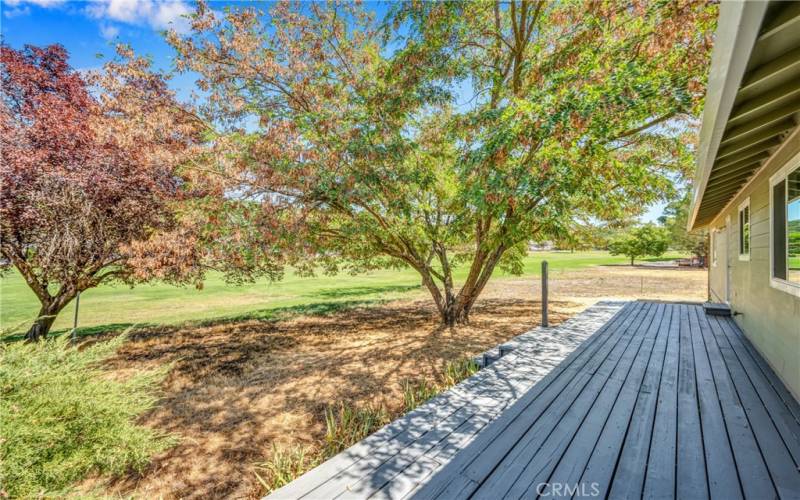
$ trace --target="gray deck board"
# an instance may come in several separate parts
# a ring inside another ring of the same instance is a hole
[[[531,406],[542,394],[551,401],[560,393],[560,389],[578,373],[603,359],[602,355],[618,341],[618,335],[602,335],[602,333],[613,329],[620,333],[624,327],[633,320],[637,311],[641,310],[640,305],[628,305],[625,310],[633,310],[634,314],[620,314],[615,317],[588,342],[576,351],[510,408],[501,414],[491,427],[482,432],[468,448],[459,452],[447,466],[448,470],[469,479],[462,471],[467,467],[474,466],[479,473],[482,469],[480,460],[492,466],[497,459],[484,452],[489,445],[495,450],[510,449],[514,442],[523,435],[524,429],[511,425],[516,421],[529,421],[535,418],[536,408]],[[433,498],[446,492],[450,481],[447,473],[437,475],[424,485],[424,491],[419,494],[426,498]],[[554,386],[553,382],[560,382]],[[550,389],[552,395],[547,394]]]
[[[730,331],[728,322],[710,318],[709,322],[718,328],[713,328],[720,351],[725,361],[735,385],[741,402],[778,494],[781,498],[794,499],[800,498],[800,474],[785,444],[773,422],[758,393],[748,376],[743,365],[739,361],[729,340]]]
[[[679,348],[677,436],[677,466],[676,475],[679,479],[676,483],[676,493],[679,498],[709,498],[709,493],[704,456],[703,433],[701,428],[700,413],[698,398],[698,385],[689,319],[689,311],[687,306],[680,304],[680,333]]]
[[[474,458],[465,470],[472,479],[480,480],[523,438],[527,430],[536,424],[541,415],[548,411],[551,419],[567,410],[570,401],[567,395],[575,394],[583,388],[590,378],[589,374],[596,371],[612,350],[621,348],[622,335],[633,321],[643,314],[643,307],[627,316],[612,335],[607,336],[607,341],[596,350],[588,352],[579,360],[558,376],[554,383],[539,393],[532,391],[536,398],[524,399],[517,404],[515,409],[502,417],[494,427],[495,433],[487,432],[486,436],[470,450]],[[465,452],[464,457],[471,456]]]
[[[533,469],[539,469],[535,475],[520,478],[517,483],[525,488],[524,493],[525,497],[536,497],[536,487],[543,482],[554,484],[577,484],[584,472],[591,454],[597,446],[606,447],[610,444],[608,435],[603,435],[603,430],[613,415],[627,419],[639,388],[645,370],[650,358],[663,315],[663,304],[654,304],[642,325],[649,323],[645,334],[631,343],[631,347],[623,356],[591,405],[574,431],[566,432],[573,435],[567,448],[553,447],[556,452],[552,458],[539,465],[528,464]],[[548,492],[546,496],[553,496],[553,492]]]
[[[605,496],[611,485],[611,480],[626,437],[641,394],[640,389],[647,382],[652,389],[654,376],[659,373],[662,366],[671,317],[664,304],[659,304],[659,310],[656,318],[651,325],[652,335],[648,335],[643,354],[629,373],[612,409],[599,434],[592,450],[577,446],[572,448],[581,450],[572,457],[563,456],[559,469],[566,463],[569,470],[569,475],[560,475],[558,467],[547,481],[551,483],[575,484],[579,483],[596,484],[599,496]],[[631,447],[636,446],[642,451],[645,439],[649,447],[649,432],[652,420],[642,419],[647,427],[647,438],[640,432],[631,432]],[[636,498],[640,495],[644,468],[642,468],[639,485],[632,488],[636,490]],[[640,415],[644,408],[642,402],[638,409]],[[639,458],[638,462],[642,463],[645,456]],[[592,443],[591,437],[587,437],[586,441]],[[586,457],[581,459],[582,454]]]
[[[706,322],[701,322],[701,334],[708,354],[717,392],[736,465],[740,484],[746,498],[757,498],[761,495],[765,498],[774,498],[777,494],[739,398],[727,367],[711,330],[713,326]]]
[[[662,317],[656,341],[640,386],[635,389],[636,400],[632,411],[626,414],[627,409],[624,405],[628,401],[622,400],[615,408],[614,413],[610,416],[579,482],[585,484],[598,484],[598,494],[603,497],[611,490],[611,495],[617,498],[640,498],[643,487],[659,384],[664,360],[672,315],[672,309],[665,307]]]
[[[577,488],[576,497],[598,495],[602,498],[800,498],[800,406],[730,317],[707,316],[700,305],[644,302],[601,304],[555,328],[533,330],[513,340],[515,350],[449,391],[437,397],[277,491],[269,498],[539,498],[565,495],[552,489],[553,484]],[[561,363],[549,365],[539,360],[544,335],[562,335],[567,341]]]
[[[667,344],[667,349],[661,376],[653,428],[646,466],[644,487],[643,492],[645,498],[675,498],[675,484],[677,445],[678,369],[680,333],[680,311],[679,306],[672,306],[672,317]]]
[[[796,465],[800,465],[800,427],[797,426],[797,422],[782,399],[768,379],[745,349],[740,339],[731,330],[730,325],[726,322],[723,327],[728,333],[726,338],[732,347],[737,358],[742,365],[750,381],[756,389],[761,400],[783,440]]]
[[[696,308],[689,310],[689,323],[692,333],[691,338],[696,374],[697,393],[700,417],[702,424],[702,435],[709,493],[711,498],[723,500],[734,500],[742,497],[741,485],[738,480],[730,480],[738,477],[737,470],[720,405],[720,398],[717,391],[702,333],[700,323],[702,319],[698,317]]]
[[[530,405],[525,417],[519,419],[488,447],[482,451],[480,456],[465,472],[469,478],[483,483],[478,493],[478,498],[497,498],[513,487],[521,474],[531,473],[530,462],[548,441],[553,443],[564,436],[561,431],[551,440],[552,433],[557,429],[567,433],[572,424],[579,424],[580,412],[585,405],[590,405],[622,355],[631,344],[632,332],[647,315],[647,305],[627,329],[620,328],[619,340],[608,353],[594,356],[585,370],[577,375],[568,386],[548,397],[543,397]],[[553,447],[544,448],[543,453],[553,452]],[[501,460],[495,459],[503,455]]]
[[[628,336],[630,341],[619,357],[607,358],[606,363],[594,374],[582,393],[575,400],[564,418],[559,421],[551,433],[514,483],[510,491],[512,497],[535,497],[538,485],[547,481],[570,445],[574,443],[572,460],[578,459],[577,453],[590,454],[591,439],[598,434],[618,394],[622,384],[634,363],[639,358],[646,337],[634,334],[639,330],[648,331],[656,318],[657,304],[650,304],[647,311],[638,328],[631,331]]]

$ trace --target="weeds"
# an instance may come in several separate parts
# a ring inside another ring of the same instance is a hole
[[[360,407],[341,403],[336,407],[328,407],[325,413],[326,433],[320,449],[315,452],[306,447],[279,448],[274,446],[266,461],[257,465],[255,474],[260,483],[270,492],[290,482],[312,468],[368,436],[390,421],[390,415],[384,407]],[[414,381],[406,380],[402,383],[404,412],[410,411],[441,392],[450,388],[479,370],[479,366],[469,358],[448,362],[437,377],[438,383],[423,379]]]
[[[481,369],[479,366],[472,358],[463,358],[455,361],[449,361],[446,365],[444,371],[441,376],[444,387],[446,390],[456,385],[463,380],[471,376]]]
[[[287,448],[283,448],[273,445],[269,458],[264,463],[256,465],[255,475],[259,481],[268,491],[272,491],[285,485],[317,465],[321,461],[319,456],[306,447],[298,446]],[[259,474],[260,470],[263,474]]]
[[[434,382],[424,379],[413,381],[407,380],[402,383],[403,388],[404,408],[406,412],[411,411],[428,400],[440,393],[452,387],[477,372],[481,368],[470,358],[465,358],[454,361],[448,361],[444,369],[438,376],[438,382]]]
[[[333,456],[373,433],[389,421],[389,415],[383,407],[360,407],[341,403],[337,408],[330,407],[325,411],[326,432],[322,448],[314,453],[310,448],[297,446],[288,448],[273,447],[267,461],[256,465],[256,477],[268,492],[281,487],[327,459]]]
[[[405,413],[411,411],[436,395],[441,391],[440,387],[436,384],[424,379],[414,381],[406,380],[402,382]]]
[[[336,454],[374,432],[389,421],[388,412],[382,407],[366,407],[362,408],[341,403],[335,412],[333,408],[326,409],[326,428],[325,443],[322,454],[327,458]]]

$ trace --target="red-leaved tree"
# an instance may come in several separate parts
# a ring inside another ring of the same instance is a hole
[[[199,142],[202,123],[178,105],[161,74],[152,72],[148,62],[121,48],[119,59],[107,64],[102,73],[83,75],[69,67],[67,50],[57,44],[43,48],[27,46],[21,50],[0,46],[0,64],[2,79],[2,102],[0,106],[2,161],[0,168],[0,246],[5,270],[15,267],[39,299],[41,308],[26,337],[32,341],[46,336],[59,312],[81,291],[109,281],[132,283],[154,276],[153,269],[170,267],[165,276],[183,280],[197,270],[197,256],[175,251],[182,242],[162,236],[179,231],[179,223],[173,208],[183,194],[178,169]],[[133,264],[149,266],[145,273]]]

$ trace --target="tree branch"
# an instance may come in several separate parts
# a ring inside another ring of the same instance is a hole
[[[623,138],[628,136],[633,135],[646,130],[658,124],[666,121],[676,116],[681,112],[678,111],[672,111],[668,113],[652,120],[638,127],[631,129],[625,131],[613,138],[607,142],[612,142]]]

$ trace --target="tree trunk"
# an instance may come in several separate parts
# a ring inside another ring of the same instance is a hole
[[[469,280],[464,285],[456,297],[452,297],[445,306],[441,310],[442,321],[444,325],[451,327],[457,325],[462,325],[469,324],[469,316],[472,307],[490,278],[494,269],[505,251],[505,247],[498,247],[485,259],[476,280]]]
[[[71,300],[72,296],[57,296],[51,300],[42,304],[38,316],[28,331],[25,336],[26,340],[32,342],[46,338],[58,314]]]
[[[469,312],[472,304],[466,304],[459,301],[454,301],[441,311],[441,317],[443,325],[450,327],[457,325],[469,324]]]
[[[634,266],[634,257],[632,256],[630,260],[630,265],[633,266]]]

